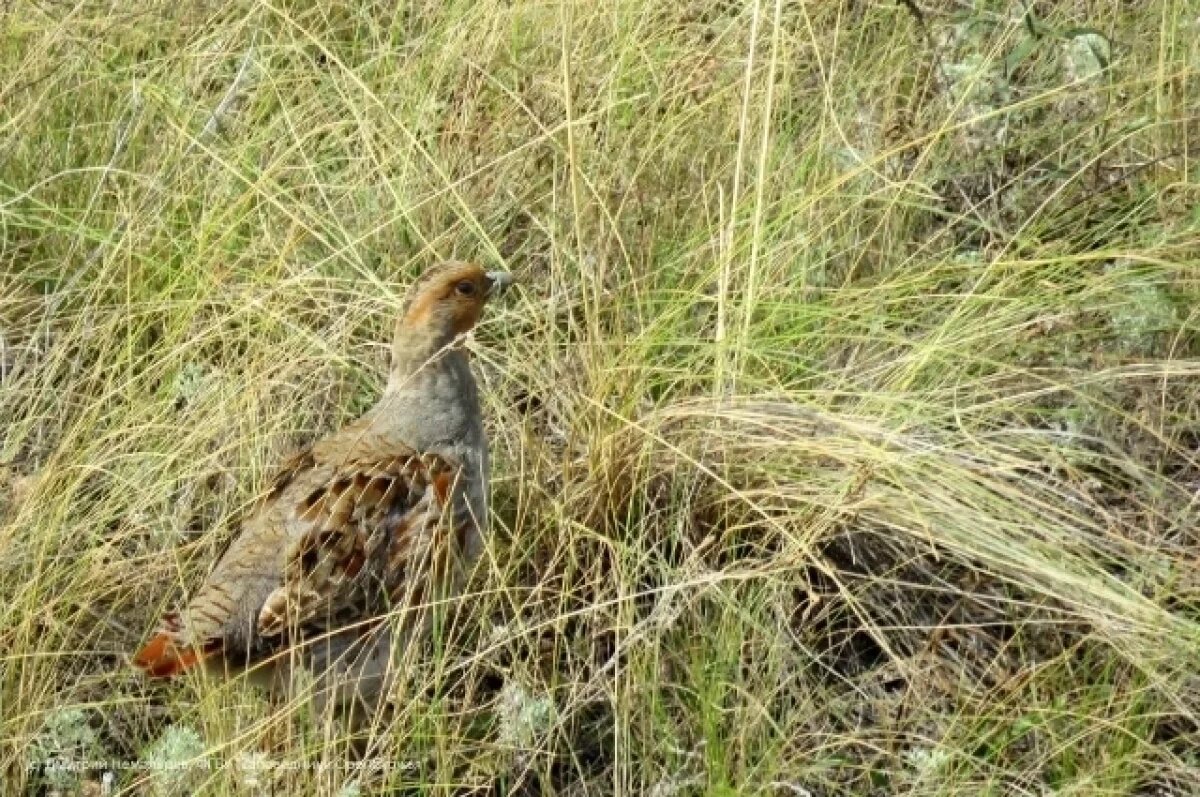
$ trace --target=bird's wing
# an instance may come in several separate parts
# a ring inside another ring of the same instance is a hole
[[[369,616],[416,582],[414,565],[430,544],[451,502],[460,468],[446,458],[419,453],[396,443],[382,444],[357,423],[288,459],[265,496],[247,516],[242,530],[189,603],[184,614],[168,614],[151,640],[136,655],[133,662],[152,676],[171,677],[225,648],[229,637],[237,634],[239,643],[270,647],[290,638],[289,630],[331,629]]]
[[[385,457],[369,456],[339,461],[329,478],[311,490],[291,492],[287,522],[289,530],[282,583],[265,599],[257,618],[257,633],[265,638],[279,637],[292,630],[334,630],[383,611],[412,574],[416,557],[433,539],[444,515],[448,515],[458,467],[444,458],[410,451]]]

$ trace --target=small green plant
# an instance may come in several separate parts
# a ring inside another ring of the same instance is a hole
[[[93,770],[102,766],[105,759],[104,750],[98,732],[92,727],[88,713],[76,706],[51,711],[46,716],[42,729],[34,738],[25,755],[26,767],[46,788],[65,793],[74,792],[80,788],[83,778]]]
[[[141,761],[145,766],[150,790],[157,795],[179,795],[195,789],[209,777],[210,763],[206,746],[200,734],[192,728],[180,725],[171,725],[142,753]]]

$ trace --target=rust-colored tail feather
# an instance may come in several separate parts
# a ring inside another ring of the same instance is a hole
[[[179,648],[168,632],[159,632],[144,645],[135,656],[133,660],[134,665],[143,670],[151,678],[167,678],[172,677],[192,667],[216,651],[218,646],[210,645],[201,650],[194,648]]]

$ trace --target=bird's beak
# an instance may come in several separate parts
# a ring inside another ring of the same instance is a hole
[[[508,287],[513,284],[514,280],[510,273],[498,271],[486,272],[486,277],[488,285],[487,295],[490,297],[500,294]]]

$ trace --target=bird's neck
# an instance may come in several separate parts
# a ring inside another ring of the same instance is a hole
[[[458,360],[466,361],[466,355],[452,334],[439,334],[435,331],[408,328],[402,322],[396,328],[393,340],[388,386],[389,391],[406,389],[410,383],[417,383],[430,377],[436,370],[449,368],[460,368]]]

